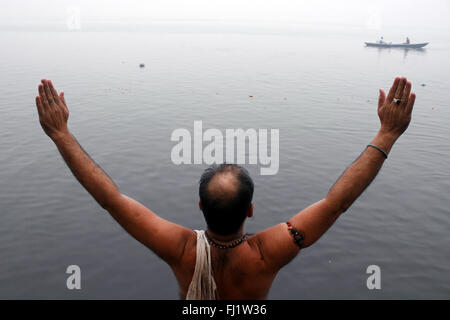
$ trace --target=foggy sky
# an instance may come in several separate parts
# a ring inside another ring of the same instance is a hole
[[[68,7],[79,7],[82,19],[89,21],[106,21],[117,20],[121,21],[184,20],[241,21],[254,22],[260,21],[302,23],[319,23],[323,22],[367,26],[373,28],[378,28],[388,26],[407,26],[423,28],[450,28],[450,0],[444,0],[308,0],[185,0],[10,0],[0,0],[0,23],[23,21],[56,21],[65,19]]]

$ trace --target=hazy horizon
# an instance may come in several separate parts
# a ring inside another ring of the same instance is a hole
[[[322,24],[320,23],[361,26],[376,30],[380,30],[385,27],[416,28],[450,28],[450,2],[443,0],[420,1],[416,0],[405,0],[393,1],[383,0],[361,1],[352,0],[338,1],[327,0],[307,1],[270,0],[262,1],[248,0],[243,2],[235,0],[194,0],[190,1],[174,0],[163,1],[159,0],[149,2],[136,0],[129,1],[117,0],[104,1],[68,0],[57,1],[45,0],[34,1],[28,0],[2,1],[0,15],[0,21],[4,24],[26,22],[52,22],[65,21],[73,8],[79,11],[79,16],[83,22],[93,22],[111,21],[131,23],[135,22],[168,21],[172,20],[195,21],[291,23]]]

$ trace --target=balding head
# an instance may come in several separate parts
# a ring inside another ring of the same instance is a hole
[[[228,235],[236,233],[242,225],[246,217],[251,204],[253,193],[253,183],[247,171],[243,168],[237,165],[229,164],[223,164],[218,166],[214,165],[205,170],[201,177],[200,182],[199,194],[203,212],[208,226],[212,232],[222,235]]]
[[[238,172],[236,172],[237,170],[228,170],[224,172],[217,172],[212,178],[209,182],[207,186],[207,191],[211,198],[218,201],[222,201],[229,202],[235,197],[239,187],[240,182],[237,177]]]

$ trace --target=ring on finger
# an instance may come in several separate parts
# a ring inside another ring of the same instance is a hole
[[[401,103],[401,99],[397,98],[394,98],[394,102],[398,105],[402,104]]]

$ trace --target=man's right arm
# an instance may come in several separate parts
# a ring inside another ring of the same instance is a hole
[[[327,231],[340,215],[347,210],[373,180],[379,171],[385,159],[384,154],[375,148],[367,147],[362,153],[340,177],[330,190],[326,197],[303,210],[289,220],[292,226],[299,230],[304,236],[302,248],[312,245]],[[404,78],[396,78],[387,98],[381,88],[378,109],[381,124],[380,130],[370,144],[377,146],[389,154],[393,145],[409,125],[415,98],[414,93],[410,95],[411,83]],[[295,257],[300,249],[295,243],[292,236],[288,230],[286,223],[282,223],[257,234],[261,249],[267,263],[276,271]],[[401,104],[394,103],[394,98],[401,98]]]
[[[39,87],[39,95],[35,99],[41,125],[46,134],[52,139],[70,170],[83,187],[92,195],[99,205],[109,212],[114,219],[131,235],[158,255],[172,267],[180,266],[186,244],[189,239],[195,239],[195,232],[189,229],[164,219],[137,201],[121,193],[113,181],[87,154],[69,131],[67,123],[69,115],[69,111],[65,101],[63,93],[58,94],[51,81],[43,79]]]

